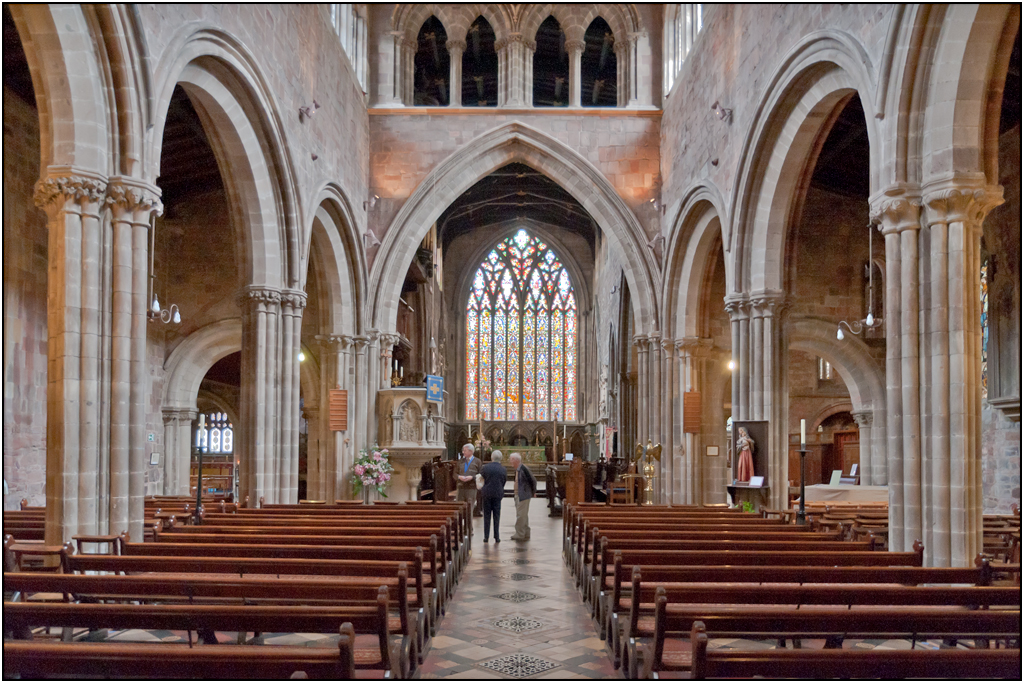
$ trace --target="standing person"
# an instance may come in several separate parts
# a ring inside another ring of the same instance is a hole
[[[507,470],[501,463],[502,455],[500,451],[496,450],[491,453],[491,461],[483,466],[480,471],[484,484],[478,492],[482,503],[484,526],[484,543],[488,542],[491,521],[493,520],[494,538],[496,543],[500,543],[499,532],[499,524],[502,500],[504,496],[504,487],[507,480]]]
[[[456,463],[456,473],[458,480],[456,501],[469,503],[471,512],[475,504],[477,493],[475,481],[475,475],[479,473],[482,465],[479,459],[474,456],[476,446],[468,442],[462,449],[462,456]],[[472,534],[472,524],[469,530]]]
[[[520,453],[511,453],[510,458],[510,464],[515,472],[514,497],[516,508],[516,516],[515,533],[511,538],[515,541],[529,541],[531,531],[529,525],[528,513],[530,500],[535,495],[537,486],[535,478],[532,473],[522,462],[522,457]]]

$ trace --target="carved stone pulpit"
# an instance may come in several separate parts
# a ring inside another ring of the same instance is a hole
[[[426,387],[399,386],[378,391],[378,444],[389,451],[391,464],[396,469],[388,490],[388,499],[393,501],[414,500],[421,475],[421,464],[445,453],[444,428],[441,405],[426,401]]]

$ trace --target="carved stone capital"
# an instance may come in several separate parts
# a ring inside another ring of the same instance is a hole
[[[283,306],[289,306],[293,309],[298,310],[304,309],[306,305],[307,299],[306,293],[300,290],[296,290],[289,289],[280,293],[280,300]]]
[[[903,187],[891,187],[883,195],[870,199],[870,221],[878,225],[883,234],[921,228],[921,198],[911,191]]]
[[[371,341],[369,337],[362,335],[352,336],[352,342],[357,354],[365,353],[367,347]]]
[[[733,294],[724,298],[725,309],[733,321],[749,319],[750,302],[745,294]]]
[[[346,335],[341,335],[327,334],[325,335],[316,335],[315,338],[326,351],[338,351],[345,352],[349,350],[353,343],[353,337]]]
[[[467,42],[460,40],[449,40],[445,43],[445,47],[451,52],[464,53],[467,48]]]
[[[54,174],[39,180],[36,184],[34,190],[34,203],[43,210],[59,209],[66,201],[85,202],[99,202],[103,197],[106,190],[106,181],[102,178],[79,174],[59,175]]]
[[[110,179],[107,189],[106,204],[114,209],[135,215],[136,219],[148,222],[149,212],[155,212],[159,216],[163,211],[163,206],[160,200],[161,192],[158,188],[131,178],[117,177]]]
[[[926,219],[928,224],[961,222],[969,224],[972,228],[980,231],[986,214],[1004,201],[1001,187],[964,187],[952,186],[942,188],[928,193],[924,199],[926,210]]]
[[[565,44],[566,51],[570,53],[582,53],[585,48],[585,41],[581,40],[567,40]]]
[[[637,335],[633,337],[633,344],[637,347],[639,351],[644,353],[648,350],[649,340],[646,335]]]
[[[864,410],[866,411],[856,411],[852,412],[852,416],[859,428],[869,427],[872,425],[873,417],[873,413],[870,411]]]
[[[251,285],[244,288],[240,295],[240,307],[244,310],[250,307],[269,306],[278,306],[281,301],[281,291],[275,288],[262,286]]]
[[[198,411],[190,408],[162,408],[162,417],[164,425],[180,425],[186,423],[190,423],[198,416]]]
[[[781,314],[787,303],[787,299],[783,292],[763,290],[751,294],[750,299],[751,310],[754,317],[774,317]]]

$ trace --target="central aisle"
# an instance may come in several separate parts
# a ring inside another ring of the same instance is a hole
[[[475,518],[471,557],[423,665],[417,671],[416,678],[489,679],[601,679],[622,677],[612,667],[604,642],[600,638],[560,556],[562,519],[549,517],[545,498],[535,498],[530,505],[531,541],[519,543],[510,540],[516,519],[513,499],[505,498],[502,505],[500,543],[483,543],[482,518]]]

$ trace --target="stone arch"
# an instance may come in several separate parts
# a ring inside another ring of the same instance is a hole
[[[854,410],[852,402],[843,400],[836,400],[819,410],[808,422],[808,428],[813,431],[827,419],[841,413],[847,412],[852,413]]]
[[[531,40],[536,40],[536,34],[541,24],[549,16],[554,16],[565,33],[567,40],[577,40],[582,41],[587,27],[599,15],[609,24],[616,42],[628,41],[629,34],[641,30],[639,19],[635,7],[631,4],[621,5],[603,4],[599,5],[589,4],[538,4],[526,6],[526,11],[520,22],[520,32]]]
[[[241,350],[242,328],[241,319],[232,318],[213,323],[193,332],[171,352],[164,364],[165,379],[162,405],[164,409],[196,409],[195,399],[202,381],[209,369],[218,361],[228,355]]]
[[[490,3],[473,3],[475,4],[456,5],[452,6],[454,11],[451,39],[467,40],[468,31],[478,17],[483,17],[490,25],[495,34],[496,41],[506,39],[510,32],[510,18],[504,5],[498,5]]]
[[[1004,4],[954,5],[946,8],[933,60],[921,133],[923,173],[922,180],[925,184],[947,181],[955,177],[974,176],[987,185],[998,185],[998,133],[1003,91],[1012,46],[1020,20],[1020,7]],[[949,82],[951,75],[955,78],[954,84]]]
[[[360,334],[365,327],[363,318],[366,298],[366,270],[365,253],[361,246],[355,215],[349,202],[340,188],[332,183],[324,186],[317,195],[317,205],[303,250],[303,274],[300,288],[305,290],[311,261],[317,264],[321,279],[321,295],[325,299],[327,318],[321,321],[320,329],[335,334]]]
[[[154,178],[159,172],[160,154],[167,109],[175,86],[180,85],[190,97],[203,123],[222,172],[231,217],[245,262],[245,284],[278,288],[298,288],[302,275],[300,210],[294,169],[283,131],[283,124],[266,80],[252,55],[233,37],[217,29],[186,25],[170,42],[167,55],[155,68],[155,108],[159,113],[148,141],[147,175]]]
[[[855,38],[839,31],[818,31],[808,35],[787,55],[773,75],[751,119],[756,122],[749,130],[742,149],[730,222],[724,241],[732,255],[733,291],[785,291],[785,253],[788,230],[800,205],[823,125],[845,97],[858,93],[864,108],[870,148],[871,189],[877,188],[879,172],[878,133],[874,109],[874,69],[865,50]]]
[[[711,250],[717,237],[722,237],[724,199],[718,188],[710,183],[699,183],[684,194],[679,210],[674,220],[666,259],[667,267],[662,296],[664,304],[663,318],[665,322],[665,328],[677,338],[698,336],[701,304],[703,297],[703,278],[713,254]],[[731,272],[726,268],[726,291],[732,291]]]
[[[109,82],[104,64],[105,60],[95,49],[105,41],[87,15],[88,5],[11,4],[10,10],[21,40],[31,75],[40,121],[40,170],[45,176],[47,167],[54,166],[90,172],[103,176],[111,174],[110,123]],[[95,87],[95,83],[104,83],[104,88]]]
[[[472,19],[459,31],[456,17],[461,18],[462,12],[454,9],[459,6],[432,3],[424,4],[401,4],[396,7],[392,17],[392,24],[393,30],[404,32],[406,40],[415,41],[422,26],[432,14],[439,20],[450,40],[458,36],[464,38]]]
[[[475,183],[498,168],[513,162],[523,163],[545,174],[573,196],[591,215],[610,241],[610,246],[623,254],[636,318],[642,327],[638,332],[650,333],[658,329],[658,269],[650,249],[646,247],[645,232],[637,218],[598,169],[575,151],[537,130],[519,123],[510,123],[483,134],[441,162],[426,176],[400,210],[389,227],[374,263],[370,281],[374,299],[372,303],[372,321],[379,330],[395,330],[399,295],[405,272],[422,237],[444,209]]]
[[[869,423],[870,439],[862,439],[869,447],[862,445],[861,452],[862,484],[883,485],[888,482],[886,455],[886,398],[884,373],[863,341],[851,335],[840,341],[836,338],[834,323],[809,318],[791,320],[787,330],[790,349],[814,354],[830,362],[843,380],[849,392],[854,412],[871,415]]]

